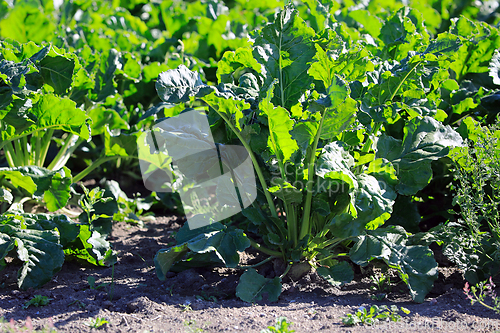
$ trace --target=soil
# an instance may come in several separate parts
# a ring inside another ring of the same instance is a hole
[[[369,288],[375,286],[369,277],[372,271],[380,276],[380,268],[370,266],[365,270],[356,272],[354,281],[342,287],[334,287],[318,277],[315,272],[310,272],[298,281],[284,280],[282,293],[277,303],[264,301],[254,304],[245,303],[235,297],[235,288],[242,271],[233,269],[205,268],[190,269],[179,273],[168,273],[166,281],[160,281],[156,276],[153,259],[158,250],[172,245],[174,241],[172,235],[183,222],[175,217],[159,217],[142,227],[116,222],[110,240],[120,260],[113,268],[84,266],[75,262],[66,262],[61,271],[54,276],[53,280],[40,289],[23,291],[17,289],[16,280],[18,266],[9,264],[0,277],[0,316],[5,319],[1,332],[7,331],[11,325],[18,328],[31,326],[36,329],[54,327],[60,332],[258,332],[274,324],[278,318],[284,316],[296,332],[427,332],[431,331],[450,332],[489,332],[500,331],[500,316],[479,304],[471,306],[462,289],[465,283],[463,276],[456,268],[437,258],[441,264],[439,278],[423,304],[412,302],[407,288],[392,271],[387,272],[391,277],[391,284],[386,298],[380,302],[370,298],[376,293]],[[349,327],[342,324],[342,317],[356,312],[361,306],[368,308],[373,304],[403,306],[411,311],[408,315],[401,312],[402,318],[399,322],[382,322],[372,326],[359,326]],[[22,308],[24,304],[35,295],[47,296],[52,299],[47,306]],[[260,273],[272,278],[280,268],[280,264],[270,262],[259,269]],[[242,262],[252,263],[257,254],[251,251],[242,255]],[[108,321],[98,329],[89,327],[100,317]],[[95,278],[94,290],[89,286],[88,277]]]

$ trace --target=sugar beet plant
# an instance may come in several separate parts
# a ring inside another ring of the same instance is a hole
[[[252,159],[259,187],[258,199],[242,212],[245,221],[237,223],[213,223],[207,227],[190,230],[186,224],[177,234],[177,246],[158,251],[155,261],[158,276],[163,280],[167,271],[201,263],[239,267],[239,252],[252,246],[271,258],[280,258],[288,266],[271,280],[250,267],[242,274],[236,295],[247,302],[259,301],[266,292],[270,301],[276,300],[281,292],[281,279],[287,274],[299,277],[305,263],[334,286],[352,281],[353,272],[348,260],[363,267],[376,258],[396,269],[416,302],[422,302],[437,276],[437,265],[428,247],[412,244],[412,236],[399,225],[385,225],[398,198],[414,195],[431,181],[432,173],[431,162],[447,155],[451,147],[462,145],[462,137],[449,126],[443,124],[453,113],[439,109],[438,104],[448,90],[450,67],[456,60],[456,53],[467,40],[459,35],[463,25],[474,24],[464,18],[456,21],[449,31],[430,39],[418,12],[404,7],[393,14],[371,43],[353,38],[353,31],[343,23],[328,23],[325,29],[317,32],[307,25],[292,6],[287,6],[276,15],[275,21],[254,34],[252,47],[225,53],[219,64],[217,74],[219,85],[209,86],[202,83],[198,74],[182,66],[160,74],[156,85],[159,96],[167,103],[186,103],[194,106],[201,101],[206,105],[214,138],[219,142],[243,145]]]

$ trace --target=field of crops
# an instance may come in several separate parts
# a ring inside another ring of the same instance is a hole
[[[500,281],[500,128],[497,122],[500,109],[500,7],[498,1],[436,0],[310,0],[298,1],[260,0],[162,1],[127,0],[0,1],[0,318],[6,321],[2,329],[16,332],[21,326],[72,332],[103,328],[111,332],[131,331],[258,332],[277,322],[275,332],[343,331],[363,331],[370,325],[402,325],[387,328],[405,331],[433,329],[461,331],[500,329],[500,300],[493,289]]]

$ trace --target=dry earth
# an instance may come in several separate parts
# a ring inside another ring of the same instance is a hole
[[[36,330],[53,326],[61,332],[258,332],[272,324],[281,316],[286,317],[296,332],[487,332],[500,331],[500,316],[478,304],[471,306],[464,295],[462,289],[465,282],[461,274],[453,267],[440,267],[440,277],[425,302],[421,304],[412,303],[406,287],[394,274],[391,291],[386,299],[380,302],[369,298],[375,293],[369,289],[373,284],[366,273],[357,272],[353,282],[340,288],[333,287],[318,277],[313,271],[297,282],[284,281],[282,295],[277,303],[262,302],[257,304],[244,303],[235,297],[235,289],[241,271],[225,269],[192,269],[179,273],[170,273],[166,281],[160,281],[156,276],[153,263],[153,258],[158,249],[174,244],[171,234],[180,226],[175,217],[161,217],[141,228],[123,223],[116,223],[110,240],[118,254],[119,262],[114,267],[114,287],[89,288],[88,277],[94,277],[96,286],[112,282],[113,269],[84,266],[73,262],[66,263],[52,281],[39,290],[19,291],[16,286],[17,267],[14,263],[7,266],[0,277],[0,316],[18,328],[25,327],[27,319]],[[361,306],[368,307],[373,304],[404,306],[412,312],[404,316],[400,322],[386,322],[371,326],[348,327],[343,325],[341,318],[349,313],[353,313]],[[37,294],[47,296],[52,299],[47,306],[23,308],[24,303]],[[272,263],[261,268],[260,272],[270,277],[275,275]],[[108,323],[97,329],[88,326],[97,318],[104,318]],[[0,324],[2,332],[8,332],[11,324]],[[251,252],[243,256],[249,263],[255,255]]]

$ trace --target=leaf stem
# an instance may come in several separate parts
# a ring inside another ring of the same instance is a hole
[[[20,139],[16,139],[15,141],[14,139],[14,144],[16,153],[17,161],[16,166],[24,166],[24,151],[21,146],[20,141]]]
[[[116,156],[104,156],[99,158],[85,169],[74,177],[73,178],[73,182],[75,183],[81,180],[100,165],[106,162],[119,158],[121,156],[114,155]]]
[[[14,146],[13,148],[12,142],[6,142],[4,146],[5,149],[4,150],[7,161],[10,167],[13,168],[17,166],[19,166],[17,159],[17,157],[14,151]]]
[[[253,265],[242,265],[244,266],[239,265],[238,268],[244,269],[248,269],[257,267],[262,265],[276,258],[277,257],[271,256],[258,263]]]
[[[368,139],[367,140],[363,146],[361,152],[365,153],[369,152],[373,143],[373,141],[371,138],[372,135],[377,133],[382,125],[382,122],[379,122],[375,124],[375,125],[372,129],[368,135]]]
[[[286,269],[285,269],[284,273],[280,275],[280,279],[281,279],[285,276],[287,275],[290,270],[292,266],[291,264],[288,264]]]
[[[321,120],[315,138],[311,151],[311,154],[308,165],[308,179],[306,189],[306,198],[303,215],[303,219],[299,236],[299,240],[303,239],[309,232],[310,226],[310,218],[313,192],[311,186],[313,186],[312,181],[315,171],[314,173],[316,158],[316,152],[320,137],[322,129],[326,107],[321,116]]]
[[[45,162],[46,158],[50,145],[53,134],[55,130],[54,129],[50,129],[43,135],[41,143],[41,149],[40,156],[39,158],[41,162],[40,166],[44,167],[43,166]]]
[[[224,114],[218,111],[217,107],[212,107],[220,116],[226,123],[241,142],[247,151],[253,163],[256,172],[262,187],[264,191],[265,196],[271,211],[272,216],[278,218],[277,210],[275,205],[270,194],[267,190],[267,185],[263,174],[253,153],[251,148],[248,144],[243,138],[238,131]],[[206,100],[205,102],[210,105]]]
[[[271,256],[278,258],[283,258],[283,254],[280,252],[269,249],[263,246],[247,236],[248,240],[249,239],[251,246],[260,251]]]

